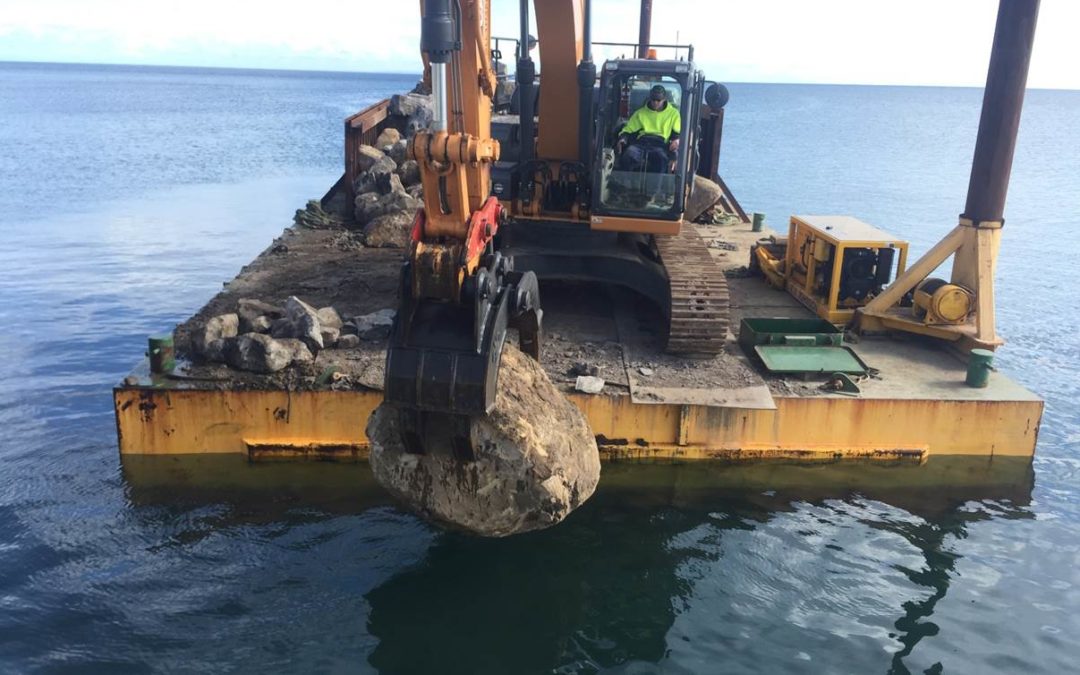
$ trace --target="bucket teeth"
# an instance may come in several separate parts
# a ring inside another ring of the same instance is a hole
[[[670,319],[666,351],[677,354],[718,354],[724,347],[730,319],[730,303],[727,280],[721,269],[710,254],[707,246],[693,225],[685,223],[677,236],[655,236],[657,248],[669,277],[670,299]]]

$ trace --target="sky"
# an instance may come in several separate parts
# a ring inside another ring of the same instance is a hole
[[[0,61],[31,61],[419,73],[419,0],[307,0],[290,3],[243,0],[4,0],[0,16]],[[780,82],[983,86],[998,5],[994,0],[653,0],[652,42],[693,42],[697,62],[710,79],[731,82]],[[1080,0],[1043,0],[1029,78],[1030,87],[1080,89],[1080,41],[1075,39],[1075,27],[1080,25]],[[638,3],[631,0],[593,0],[594,41],[635,41],[638,37]],[[493,0],[493,33],[514,36],[518,31],[517,2]]]

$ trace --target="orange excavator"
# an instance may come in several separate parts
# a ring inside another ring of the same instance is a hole
[[[521,31],[514,92],[508,115],[492,110],[498,76],[492,58],[490,0],[422,0],[421,50],[434,104],[433,123],[413,136],[406,152],[420,164],[425,203],[414,219],[410,251],[402,270],[399,307],[387,355],[385,398],[407,417],[402,428],[416,430],[406,442],[421,452],[428,433],[446,434],[448,418],[458,430],[469,416],[489,412],[494,403],[501,352],[509,327],[517,331],[523,352],[540,359],[542,316],[538,279],[552,278],[621,285],[654,302],[667,318],[666,349],[673,353],[716,354],[724,344],[728,317],[727,281],[712,263],[704,243],[682,217],[697,173],[713,175],[716,158],[708,140],[716,137],[728,91],[720,84],[708,83],[693,63],[693,46],[653,45],[675,49],[674,60],[649,59],[647,37],[629,44],[638,57],[605,61],[599,70],[592,60],[590,0],[535,0],[541,68],[539,81],[529,48],[529,0],[520,0]],[[658,92],[682,122],[678,143],[640,133],[629,138],[664,160],[635,166],[623,156],[630,116]]]

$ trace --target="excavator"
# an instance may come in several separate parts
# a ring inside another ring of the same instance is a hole
[[[535,13],[540,56],[540,79],[529,51],[529,0],[520,0],[520,33],[514,93],[509,115],[492,111],[498,76],[491,56],[491,0],[421,0],[421,49],[434,106],[433,122],[410,139],[407,154],[419,163],[425,200],[412,225],[410,251],[402,267],[398,310],[387,354],[384,399],[402,412],[406,445],[421,453],[429,437],[456,438],[454,452],[469,457],[465,430],[470,416],[488,413],[494,404],[500,359],[508,330],[516,330],[522,351],[539,360],[543,318],[538,280],[561,279],[626,287],[654,303],[666,318],[665,347],[671,353],[716,355],[724,344],[728,320],[727,284],[694,228],[683,225],[683,212],[697,172],[714,160],[699,144],[719,130],[712,128],[729,95],[723,85],[707,82],[693,62],[693,46],[663,45],[676,49],[676,59],[660,60],[645,42],[629,43],[637,57],[607,60],[598,68],[592,58],[590,0],[535,0]],[[664,161],[636,169],[623,159],[625,128],[633,112],[658,92],[681,118],[680,144],[640,134],[632,140],[667,153]]]

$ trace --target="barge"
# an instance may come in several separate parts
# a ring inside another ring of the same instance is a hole
[[[985,480],[1027,484],[1043,412],[1043,400],[1001,372],[991,372],[985,387],[968,387],[970,347],[999,347],[992,325],[992,289],[978,292],[979,315],[971,327],[852,332],[842,348],[864,367],[862,377],[819,380],[768,372],[737,334],[754,319],[808,321],[821,315],[804,297],[779,290],[745,269],[758,250],[786,239],[752,224],[713,167],[713,176],[723,191],[717,207],[733,216],[724,224],[682,224],[706,242],[714,265],[728,276],[732,326],[721,353],[701,360],[665,354],[651,328],[662,324],[653,305],[618,287],[587,293],[571,281],[543,285],[545,342],[541,362],[550,377],[585,414],[606,460],[717,460],[746,463],[756,485],[766,486],[760,462],[811,464],[937,466],[950,476],[933,487]],[[368,452],[365,421],[381,401],[387,341],[372,340],[350,349],[324,349],[311,364],[269,375],[237,372],[221,365],[181,361],[173,372],[153,373],[146,360],[113,392],[120,451],[127,471],[154,476],[146,461],[155,456],[225,458],[223,466],[277,459],[364,460]],[[179,353],[189,352],[192,328],[202,321],[233,309],[242,297],[280,303],[290,294],[352,315],[396,307],[402,250],[365,248],[348,229],[289,228],[174,335]],[[1023,2],[1002,4],[980,130],[981,159],[977,148],[967,215],[949,239],[958,249],[966,227],[972,230],[971,261],[979,270],[978,285],[992,280],[995,242],[1001,231],[1001,218],[972,215],[985,202],[1003,204],[1035,19],[1001,33]],[[351,200],[359,146],[371,143],[387,123],[387,101],[345,120],[345,174],[322,201],[328,207]],[[573,370],[581,361],[604,377],[604,390],[590,395],[576,390]],[[867,324],[882,330],[898,326],[881,318],[896,310],[884,306],[878,314],[866,314]],[[837,222],[836,216],[793,216],[792,234],[797,224]],[[1005,57],[1027,39],[1021,73]],[[895,476],[925,484],[926,472],[905,470]],[[1005,154],[993,145],[1012,123]],[[889,483],[876,468],[866,472],[872,483]],[[859,470],[843,469],[841,483],[848,485]],[[929,255],[948,256],[939,245]],[[925,258],[908,270],[927,268]]]

